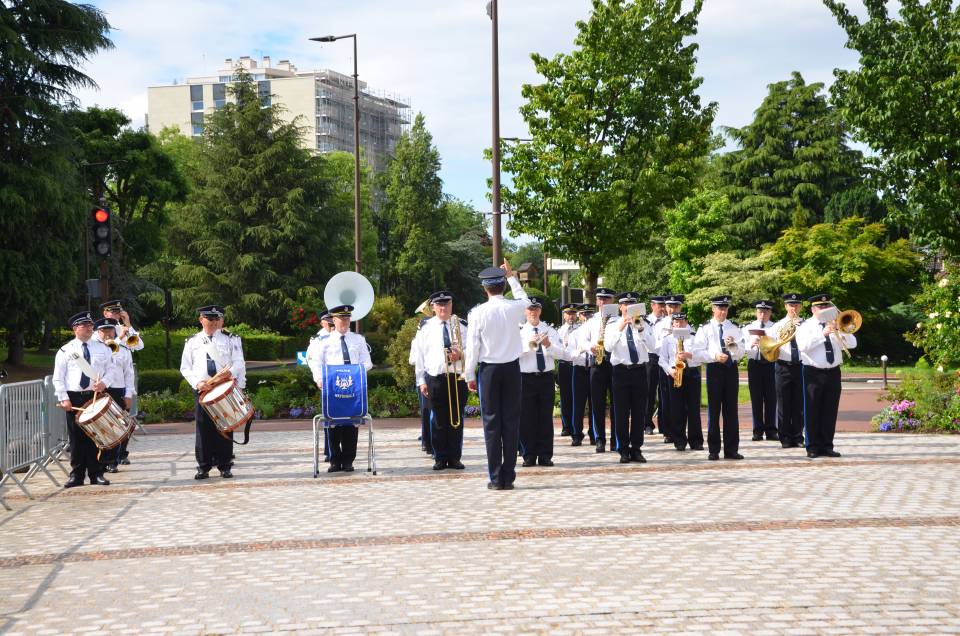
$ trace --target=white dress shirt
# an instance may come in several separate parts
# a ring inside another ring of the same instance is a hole
[[[314,382],[319,384],[322,378],[320,356],[323,347],[331,332],[321,329],[315,336],[311,337],[306,354],[306,358],[307,364],[311,371]]]
[[[579,337],[578,339],[579,353],[585,353],[592,355],[592,347],[599,341],[602,311],[598,310],[582,327],[578,332]],[[604,338],[605,342],[616,335],[612,332],[617,328],[616,324],[619,319],[618,317],[611,317],[607,319],[607,324],[604,331]]]
[[[343,365],[344,361],[341,342],[345,340],[350,358],[350,364],[355,364],[363,365],[368,372],[373,366],[368,345],[364,337],[353,332],[342,334],[335,330],[326,339],[320,353],[320,365]]]
[[[742,334],[739,328],[728,319],[720,323],[713,318],[699,328],[695,337],[695,348],[707,351],[709,362],[715,362],[717,355],[723,353],[722,349],[726,348],[734,363],[744,356],[744,346]],[[724,343],[722,348],[719,337],[719,328],[722,324],[724,340],[728,337],[732,337],[737,346],[735,353]]]
[[[541,346],[544,357],[545,365],[544,372],[553,372],[556,360],[562,360],[565,354],[562,345],[559,334],[552,326],[540,320],[536,326],[537,334],[534,333],[534,326],[528,322],[523,324],[520,329],[521,340],[523,344],[523,351],[520,356],[520,368],[522,373],[535,373],[540,372],[537,363],[537,349],[530,349],[529,344],[535,337],[550,339],[550,347]]]
[[[839,366],[843,363],[843,355],[840,343],[840,337],[844,342],[848,350],[856,347],[857,343],[856,337],[852,334],[841,334],[835,331],[829,336],[833,347],[833,363],[828,362],[826,356],[826,338],[823,334],[824,327],[814,316],[803,322],[798,328],[795,335],[803,364],[821,369],[827,369]]]
[[[112,353],[108,347],[94,337],[87,341],[88,352],[90,356],[89,364],[97,375],[89,378],[89,385],[85,388],[80,387],[80,382],[83,371],[74,356],[83,357],[83,342],[75,338],[64,345],[56,354],[53,381],[55,391],[58,401],[63,401],[69,399],[67,392],[75,392],[92,390],[92,386],[98,379],[102,379],[106,376]]]
[[[135,388],[133,361],[131,351],[126,346],[121,345],[116,353],[111,355],[106,373],[102,379],[108,388],[122,388],[125,390],[124,397],[131,398],[136,393]],[[92,338],[103,342],[97,334]]]
[[[223,369],[229,367],[232,376],[236,379],[238,387],[245,388],[246,381],[245,372],[245,366],[241,338],[237,336],[224,334],[222,330],[217,330],[209,340],[202,330],[186,341],[182,355],[180,371],[183,376],[196,391],[199,382],[208,380],[211,376],[208,372],[207,363],[208,347],[207,340],[211,341],[216,357],[212,356],[217,372]]]
[[[479,363],[501,364],[511,362],[518,359],[522,350],[522,344],[518,325],[525,320],[525,311],[529,304],[529,299],[514,275],[507,279],[514,297],[513,301],[501,295],[492,296],[485,302],[475,307],[468,315],[468,327],[465,345],[466,358],[464,376],[468,382],[476,380],[477,367]]]
[[[792,319],[787,316],[776,322],[766,330],[766,335],[775,339],[779,340],[780,334],[780,330]],[[785,362],[792,362],[792,357],[791,353],[792,349],[789,341],[778,350],[778,360]],[[802,362],[802,355],[798,357],[798,362]],[[802,325],[803,318],[798,317]]]
[[[579,325],[576,323],[571,324],[564,322],[557,330],[558,336],[560,340],[561,349],[557,359],[567,362],[571,362],[573,357],[569,348],[570,344],[574,340],[573,335]]]
[[[761,329],[766,330],[773,326],[774,322],[770,321],[763,322],[756,320],[743,327],[743,336],[747,349],[746,354],[749,360],[766,360],[762,356],[759,350],[758,343],[760,336],[751,335],[748,331],[752,330]]]
[[[651,315],[645,318],[650,326],[652,335],[654,339],[654,346],[658,352],[663,341],[664,336],[667,335],[672,324],[672,319],[668,316],[664,316],[656,318],[651,321]]]
[[[435,316],[427,320],[419,330],[415,339],[411,355],[415,355],[415,366],[417,385],[426,384],[426,375],[437,376],[446,374],[448,370],[444,345],[443,328],[446,323],[449,339],[452,344],[458,337],[461,344],[464,344],[468,329],[460,319],[443,321]],[[463,363],[459,361],[449,367],[451,372],[459,372]]]
[[[568,359],[574,366],[587,367],[588,363],[589,353],[585,350],[589,348],[589,344],[582,341],[586,332],[585,323],[580,323],[577,328],[570,333],[567,345],[565,348]]]
[[[671,334],[664,335],[659,351],[659,365],[667,375],[670,375],[670,371],[676,366],[677,340],[675,336]],[[685,361],[688,368],[698,368],[701,364],[713,361],[707,352],[697,347],[695,334],[684,339],[684,351],[694,354],[692,358]]]
[[[648,363],[650,354],[657,352],[651,326],[647,325],[639,332],[632,322],[620,332],[620,319],[607,326],[604,347],[609,354],[611,365],[629,365]],[[630,358],[628,339],[628,333],[632,334],[633,340],[639,360],[635,363]]]

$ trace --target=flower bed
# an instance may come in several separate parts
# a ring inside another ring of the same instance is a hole
[[[904,373],[901,384],[889,387],[884,396],[890,403],[871,419],[876,431],[887,432],[960,433],[960,372],[936,372],[931,373],[915,372]]]

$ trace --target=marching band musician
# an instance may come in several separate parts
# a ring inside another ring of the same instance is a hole
[[[766,434],[766,439],[772,441],[779,440],[776,419],[776,398],[774,364],[763,357],[759,349],[759,335],[752,335],[751,331],[764,332],[774,325],[770,319],[773,306],[770,300],[759,300],[754,302],[757,319],[744,327],[745,337],[747,341],[747,357],[748,386],[751,399],[752,417],[752,441],[761,441]]]
[[[424,322],[413,342],[416,359],[415,365],[419,392],[427,402],[431,415],[430,443],[434,452],[434,470],[441,470],[445,468],[464,469],[461,459],[462,453],[464,412],[468,397],[466,382],[458,375],[463,363],[464,353],[461,348],[467,332],[466,323],[463,319],[452,320],[453,296],[449,291],[439,291],[430,295],[428,300],[435,314]]]
[[[116,299],[107,301],[99,306],[102,311],[103,317],[116,320],[117,326],[116,339],[121,343],[126,345],[132,351],[138,351],[144,348],[143,340],[138,331],[132,327],[129,315],[123,307],[121,300]],[[130,344],[126,344],[130,338],[136,336],[136,340]]]
[[[804,401],[801,355],[794,335],[787,345],[780,347],[775,365],[775,380],[778,433],[782,448],[799,448],[804,442],[803,400]],[[786,315],[767,330],[767,335],[778,340],[782,330],[795,329],[803,320],[800,315],[803,299],[800,293],[788,293],[783,295]]]
[[[588,362],[589,354],[581,348],[580,339],[585,332],[584,325],[590,320],[596,308],[589,304],[582,304],[577,306],[578,328],[567,333],[565,349],[572,366],[571,381],[572,408],[571,425],[571,446],[580,446],[584,437],[584,424],[585,410],[592,408],[590,400],[589,366]],[[591,444],[596,444],[592,427],[587,427]]]
[[[417,379],[422,374],[422,369],[418,366],[419,362],[418,357],[418,338],[423,327],[430,318],[425,316],[420,319],[417,328],[417,332],[411,342],[410,350],[408,360],[409,364],[414,367],[415,376],[414,379],[415,389],[418,397],[421,419],[421,432],[419,440],[421,443],[421,450],[432,457],[435,455],[431,440],[431,412],[429,402],[419,389],[419,383]]]
[[[658,353],[662,338],[662,331],[658,326],[663,322],[670,323],[664,302],[664,296],[653,294],[650,298],[651,312],[644,318],[654,340],[655,351],[650,354],[647,369],[647,402],[645,422],[645,433],[654,433],[653,414],[659,402],[660,370]],[[666,425],[659,428],[661,434],[670,429],[670,422]]]
[[[628,311],[629,306],[638,302],[638,293],[624,292],[617,296],[621,315],[620,321],[606,331],[604,346],[607,350],[612,368],[612,384],[615,445],[620,455],[620,463],[638,462],[647,463],[641,451],[643,445],[647,398],[647,367],[651,353],[655,351],[654,339],[649,328],[642,327],[638,329]],[[641,318],[641,325],[647,324]]]
[[[598,344],[601,334],[601,321],[606,321],[602,331],[607,331],[612,323],[617,321],[616,317],[603,318],[603,307],[613,302],[616,292],[610,288],[601,287],[596,289],[597,313],[584,326],[580,344],[581,348],[589,354],[590,393],[591,397],[591,426],[596,446],[596,453],[606,453],[606,418],[608,394],[612,392],[612,369],[609,359],[604,357],[602,364],[597,364]]]
[[[319,318],[320,322],[321,328],[310,340],[306,354],[307,364],[311,372],[314,381],[318,388],[322,391],[322,366],[320,362],[320,355],[327,339],[334,330],[333,320],[329,313],[325,311]],[[324,426],[324,453],[325,461],[329,462],[329,452],[328,429]]]
[[[671,411],[670,388],[671,377],[659,369],[659,375],[658,399],[660,403],[658,420],[658,424],[663,435],[663,443],[669,443],[673,441],[670,435],[673,419]],[[663,297],[666,314],[664,318],[659,324],[659,329],[655,331],[655,344],[659,347],[662,343],[665,336],[672,326],[672,315],[679,312],[685,299],[684,294],[670,294]]]
[[[213,387],[209,380],[215,376],[226,379],[235,378],[239,388],[244,388],[246,383],[244,358],[241,339],[223,329],[225,310],[221,305],[207,305],[197,309],[201,330],[185,342],[179,371],[195,391],[195,453],[198,469],[194,478],[198,480],[207,479],[212,466],[217,466],[222,478],[232,478],[233,440],[221,434],[199,401],[200,395]]]
[[[688,443],[691,450],[702,451],[704,441],[701,422],[700,407],[702,391],[700,365],[709,360],[705,352],[694,347],[695,340],[689,332],[686,314],[682,312],[676,312],[671,315],[672,329],[665,334],[659,350],[659,365],[669,379],[667,388],[671,405],[672,424],[667,430],[677,451],[684,451]],[[680,387],[676,386],[678,356],[685,364],[680,381]],[[684,351],[678,354],[678,334],[684,331],[689,333],[683,338]]]
[[[103,467],[97,458],[98,450],[92,439],[76,424],[76,409],[92,399],[95,392],[104,392],[107,388],[102,379],[106,374],[111,354],[110,349],[100,341],[93,338],[94,322],[89,312],[85,311],[74,315],[67,321],[75,336],[56,353],[53,380],[55,392],[60,408],[65,409],[70,451],[71,473],[63,488],[71,488],[83,485],[85,476],[89,476],[91,485],[109,485],[109,481],[103,477]],[[96,375],[92,377],[84,373],[84,369],[78,361],[82,357]]]
[[[107,387],[107,392],[115,402],[127,411],[131,410],[135,387],[132,355],[129,348],[117,341],[117,320],[105,318],[95,322],[95,338],[104,344],[114,342],[117,350],[112,354],[103,380]],[[101,459],[105,465],[106,472],[118,473],[118,463],[129,464],[127,449],[128,438],[115,448],[101,454]]]
[[[341,305],[328,310],[334,321],[335,329],[326,340],[320,355],[320,365],[343,365],[360,364],[368,371],[373,367],[368,345],[362,335],[349,331],[354,306],[350,305]],[[354,472],[353,462],[356,456],[358,433],[357,427],[352,425],[330,426],[329,438],[330,464],[327,472]]]
[[[841,377],[840,366],[843,361],[843,350],[856,348],[857,342],[855,335],[838,331],[834,320],[828,320],[822,313],[833,308],[832,296],[828,294],[818,294],[810,298],[813,316],[802,323],[796,332],[796,341],[801,354],[805,402],[804,414],[807,457],[814,458],[822,456],[831,457],[840,457],[833,444],[841,390]]]
[[[529,298],[525,321],[520,330],[523,349],[520,356],[521,386],[521,410],[519,444],[524,467],[539,466],[554,466],[552,459],[554,448],[553,409],[555,392],[554,375],[554,362],[565,355],[559,334],[552,326],[540,320],[542,304],[538,298]]]
[[[528,303],[528,298],[507,261],[500,268],[492,267],[482,270],[479,275],[488,300],[474,308],[468,316],[468,329],[464,375],[471,391],[479,391],[488,465],[488,489],[510,490],[514,488],[521,404],[519,355],[523,346],[517,325],[521,323]],[[515,300],[505,299],[502,295],[508,281]]]
[[[561,436],[572,436],[573,396],[572,392],[573,372],[573,367],[570,356],[567,350],[567,346],[570,334],[577,328],[577,304],[567,303],[560,307],[564,323],[556,330],[562,350],[558,358],[557,381],[560,397],[560,409],[562,426],[561,431]]]
[[[725,459],[738,460],[744,458],[739,452],[738,394],[739,378],[737,363],[744,353],[741,333],[738,327],[727,318],[731,297],[724,295],[711,298],[713,318],[698,329],[694,342],[694,349],[705,350],[710,361],[707,365],[708,427],[708,460],[718,460],[721,447],[721,435],[720,418],[722,413],[722,442]]]

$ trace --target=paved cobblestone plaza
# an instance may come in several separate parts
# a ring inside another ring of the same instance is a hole
[[[482,434],[475,425],[466,429],[463,471],[434,472],[416,443],[416,429],[378,430],[379,476],[358,472],[313,477],[310,432],[253,432],[250,446],[238,448],[234,480],[194,481],[193,435],[141,435],[131,443],[131,465],[111,477],[112,486],[58,490],[40,474],[29,481],[34,501],[6,488],[2,491],[13,512],[0,512],[0,633],[169,633],[202,634],[250,632],[357,633],[686,633],[817,634],[960,633],[960,437],[838,434],[841,459],[808,460],[802,450],[782,450],[777,442],[742,442],[743,462],[707,462],[705,453],[679,453],[650,435],[644,448],[648,464],[618,465],[616,454],[596,455],[591,447],[572,448],[559,437],[554,468],[519,468],[515,491],[487,491]]]

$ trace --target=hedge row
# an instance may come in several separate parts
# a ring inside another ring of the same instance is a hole
[[[249,335],[242,338],[245,360],[269,361],[295,358],[297,351],[305,351],[310,339],[302,336],[258,335]],[[139,369],[166,369],[165,333],[161,330],[148,329],[142,332],[146,347],[134,354],[135,361]],[[180,329],[170,332],[170,357],[171,367],[178,369],[185,341],[194,335],[197,331]]]
[[[138,371],[138,390],[139,394],[152,393],[159,393],[167,390],[175,394],[187,386],[178,369],[150,369]],[[246,375],[248,392],[263,387],[271,386],[285,379],[290,377],[290,370],[279,369],[263,371],[248,371]],[[392,374],[389,370],[371,370],[368,374],[368,387],[372,389],[380,386],[391,387],[396,385]],[[299,374],[309,374],[309,370],[305,367],[297,367],[294,373]]]

